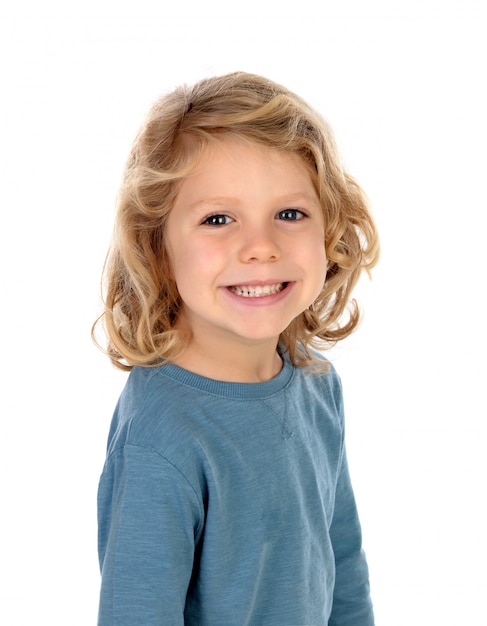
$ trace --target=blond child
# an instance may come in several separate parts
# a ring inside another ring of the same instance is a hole
[[[346,461],[341,384],[333,366],[314,348],[325,348],[348,336],[359,323],[359,311],[350,294],[362,271],[370,269],[378,259],[378,236],[362,190],[343,169],[330,131],[323,119],[298,96],[263,77],[239,72],[178,88],[155,103],[134,143],[122,183],[114,239],[106,267],[105,309],[102,316],[108,335],[108,354],[115,366],[131,371],[116,408],[109,436],[107,457],[99,485],[99,553],[102,576],[99,626],[197,625],[202,626],[316,626],[320,625],[369,626],[374,623],[361,531]]]

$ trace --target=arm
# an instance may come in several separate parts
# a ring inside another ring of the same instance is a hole
[[[202,519],[202,507],[192,487],[176,468],[154,451],[136,446],[126,446],[113,453],[107,461],[100,483],[98,496],[99,554],[102,577],[98,626],[175,626],[184,624],[184,611],[186,595],[192,571],[195,541]]]
[[[335,507],[330,533],[335,556],[336,576],[332,612],[327,626],[375,626],[369,587],[368,569],[364,553],[362,549],[362,535],[355,500],[352,489],[345,452],[344,451],[336,490]]]

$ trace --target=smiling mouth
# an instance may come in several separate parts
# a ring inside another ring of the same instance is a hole
[[[285,283],[280,283],[264,285],[257,285],[255,286],[247,285],[232,286],[228,289],[237,296],[248,298],[258,298],[277,294],[287,287],[288,283],[284,282]]]

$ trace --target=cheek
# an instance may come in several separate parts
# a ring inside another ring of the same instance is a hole
[[[186,290],[197,278],[194,274],[197,264],[196,259],[191,259],[191,255],[180,251],[178,254],[173,256],[172,264],[173,270],[173,276],[179,291],[182,292]]]
[[[321,242],[320,264],[320,266],[323,276],[323,283],[326,276],[328,264],[327,256],[325,246],[323,242]]]
[[[314,246],[309,248],[309,255],[308,259],[309,267],[313,268],[313,280],[315,295],[314,293],[314,298],[318,297],[322,290],[326,279],[327,267],[327,262],[325,246],[322,240],[317,240]]]
[[[192,243],[183,245],[178,249],[177,253],[172,255],[172,259],[173,275],[181,295],[188,292],[195,293],[199,293],[207,285],[213,281],[218,272],[221,263],[217,255],[206,247],[198,245],[198,243],[193,241]]]
[[[326,274],[327,261],[324,237],[318,233],[308,241],[306,246],[303,246],[302,253],[305,255],[310,266],[315,268],[317,274],[320,273]]]

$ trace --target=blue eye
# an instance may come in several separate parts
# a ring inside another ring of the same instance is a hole
[[[302,211],[295,209],[286,209],[278,212],[278,219],[286,221],[295,221],[300,220],[306,216]]]
[[[216,214],[208,217],[203,221],[203,225],[216,226],[222,226],[230,223],[234,220],[227,215],[221,214]]]

